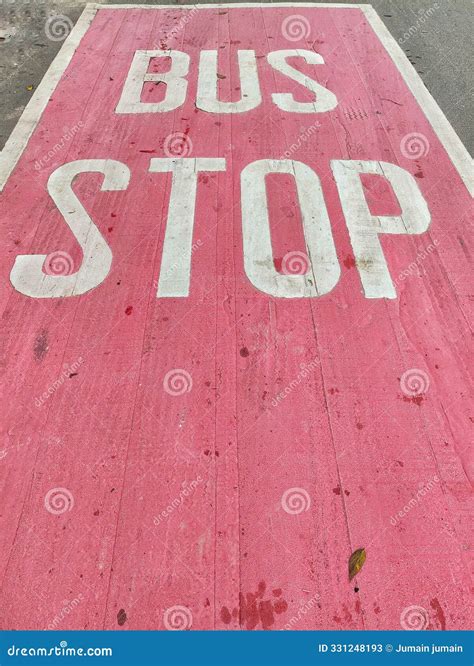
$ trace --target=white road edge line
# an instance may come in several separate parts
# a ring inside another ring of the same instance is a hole
[[[86,5],[77,23],[63,44],[21,116],[0,154],[0,193],[19,160],[51,97],[95,15],[99,10],[116,9],[174,9],[245,8],[292,8],[305,7],[314,9],[323,8],[356,8],[362,11],[403,78],[448,154],[470,194],[474,196],[474,177],[473,162],[471,157],[449,122],[396,41],[371,5],[365,4],[320,3],[289,3],[235,3],[188,5],[142,5],[138,4],[106,5],[91,3]]]
[[[369,5],[359,5],[369,23],[393,61],[401,75],[449,156],[470,194],[474,197],[474,166],[472,158],[441,109],[406,56],[402,49],[385,25],[373,7]]]
[[[8,179],[20,158],[47,105],[50,98],[56,88],[96,13],[96,5],[87,4],[76,24],[61,47],[35,92],[28,103],[0,154],[0,192],[2,191]]]

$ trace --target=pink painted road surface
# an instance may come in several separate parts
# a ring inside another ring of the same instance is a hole
[[[469,629],[469,532],[472,426],[472,351],[469,347],[472,307],[470,162],[457,137],[373,11],[356,7],[246,6],[86,9],[0,156],[2,371],[0,626],[4,629]],[[352,582],[348,576],[348,558],[357,548],[366,548],[367,561]]]

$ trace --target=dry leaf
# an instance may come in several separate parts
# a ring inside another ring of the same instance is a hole
[[[360,571],[366,560],[366,552],[364,548],[360,548],[353,552],[349,560],[349,580],[352,580],[358,573]]]

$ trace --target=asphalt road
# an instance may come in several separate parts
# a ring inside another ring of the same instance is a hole
[[[372,0],[372,4],[393,35],[398,41],[469,151],[473,154],[472,94],[474,79],[472,60],[472,36],[474,32],[474,14],[471,0],[438,0],[434,2],[423,0]],[[76,22],[86,3],[81,0],[0,0],[0,149],[4,145],[35,88],[41,80],[62,43],[64,32],[48,37],[45,28],[50,17],[57,15],[68,17],[64,24],[66,28]],[[141,0],[141,4],[183,4],[160,0],[154,3]],[[111,0],[117,4],[121,0]]]

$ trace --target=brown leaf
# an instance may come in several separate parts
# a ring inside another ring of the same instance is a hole
[[[366,560],[366,552],[364,548],[361,548],[354,551],[350,557],[349,562],[349,580],[352,580],[358,573],[360,571]]]

